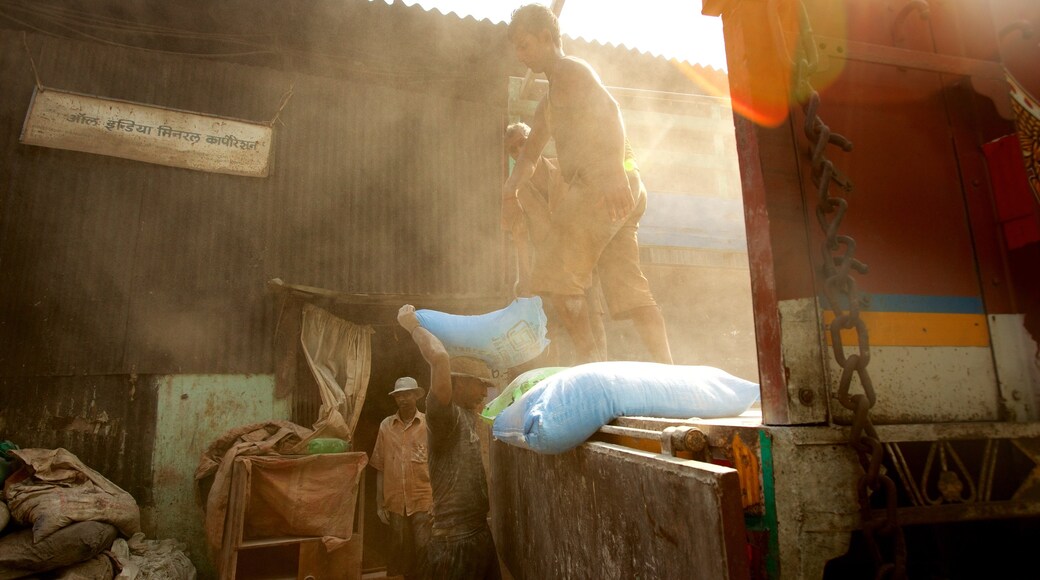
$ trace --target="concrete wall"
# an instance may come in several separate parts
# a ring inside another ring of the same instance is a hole
[[[171,375],[157,378],[157,417],[153,456],[152,505],[142,508],[142,524],[147,537],[156,539],[175,538],[188,544],[191,558],[198,570],[200,578],[215,578],[215,568],[206,548],[202,508],[196,503],[194,493],[194,474],[202,454],[211,443],[233,427],[274,419],[285,420],[290,419],[290,398],[280,400],[274,399],[274,375]]]

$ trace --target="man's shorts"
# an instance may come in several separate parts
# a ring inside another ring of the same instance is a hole
[[[535,262],[532,272],[532,291],[537,294],[553,294],[567,296],[582,296],[593,283],[593,272],[598,270],[604,297],[612,317],[623,318],[636,308],[656,305],[647,280],[639,266],[638,224],[646,208],[646,191],[636,170],[628,173],[630,186],[635,196],[635,207],[624,220],[611,221],[601,193],[577,179],[552,211],[550,229],[544,252],[540,247],[535,254]]]
[[[461,535],[448,537],[433,537],[429,546],[429,556],[427,576],[428,580],[501,580],[501,572],[497,552],[490,529],[485,525],[480,528]]]

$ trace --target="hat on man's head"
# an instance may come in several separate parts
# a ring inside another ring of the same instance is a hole
[[[418,391],[418,396],[421,398],[425,393],[424,389],[418,386],[417,381],[411,377],[402,377],[396,380],[394,390],[389,393],[391,396],[399,393],[413,391]]]
[[[481,380],[487,387],[494,387],[494,380],[489,366],[483,361],[476,358],[464,356],[452,357],[450,364],[452,375],[472,377]]]

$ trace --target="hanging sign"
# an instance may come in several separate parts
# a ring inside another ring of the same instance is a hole
[[[20,141],[26,144],[105,155],[170,166],[210,172],[259,177],[268,176],[273,131],[270,126],[135,103],[101,98],[37,87],[24,123]]]

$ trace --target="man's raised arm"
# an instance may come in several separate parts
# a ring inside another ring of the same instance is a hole
[[[450,405],[452,398],[452,392],[450,362],[450,357],[440,340],[426,329],[421,326],[416,315],[414,306],[406,304],[400,308],[397,318],[400,325],[409,332],[413,340],[419,348],[423,357],[431,367],[431,375],[430,396],[434,397],[438,403],[445,406]]]

